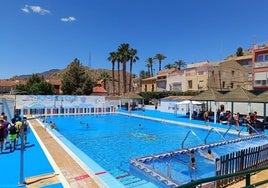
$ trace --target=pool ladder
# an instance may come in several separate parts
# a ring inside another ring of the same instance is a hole
[[[171,158],[168,162],[165,162],[162,160],[153,156],[151,157],[153,157],[152,162],[153,160],[152,167],[154,170],[155,168],[155,161],[157,160],[166,164],[167,168],[167,176],[169,179],[173,179],[172,176],[172,163],[182,164],[188,167],[189,169],[190,178],[192,181],[194,177],[194,181],[195,180],[197,176],[196,175],[196,168],[194,167],[192,167],[187,163],[183,161],[181,161],[175,158]],[[171,155],[170,157],[172,157]]]
[[[196,178],[196,168],[194,167],[192,167],[188,164],[184,162],[174,158],[172,158],[167,164],[167,177],[171,179],[172,179],[172,162],[174,163],[186,165],[188,168],[189,166],[189,170],[190,178],[192,181],[194,177],[194,181]]]

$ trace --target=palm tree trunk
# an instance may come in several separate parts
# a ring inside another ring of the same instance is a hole
[[[115,87],[114,74],[114,70],[115,62],[112,62],[112,78],[113,92],[113,97],[115,94]]]
[[[118,60],[118,93],[119,97],[121,92],[120,91],[120,63]]]
[[[124,86],[123,87],[124,91],[123,89],[124,94],[125,94],[127,90],[127,86],[126,73],[126,62],[123,62],[123,84]]]
[[[133,63],[131,59],[130,64],[130,73],[129,86],[129,92],[133,91],[132,90],[132,67]]]

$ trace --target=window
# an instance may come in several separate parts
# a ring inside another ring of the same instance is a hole
[[[145,85],[145,92],[147,92],[147,85]]]
[[[152,92],[154,92],[154,84],[152,84]]]
[[[261,54],[257,56],[257,61],[260,62],[268,61],[268,54]]]
[[[173,83],[173,88],[172,86],[173,91],[182,91],[182,83]]]
[[[235,72],[235,71],[232,71],[232,75],[234,78]]]
[[[192,89],[192,80],[188,80],[188,88],[191,89]]]
[[[223,81],[222,84],[222,88],[225,88],[225,81]]]
[[[204,87],[204,81],[202,80],[200,80],[198,86],[199,90],[200,89]]]
[[[230,83],[230,87],[233,88],[234,84],[235,83]]]

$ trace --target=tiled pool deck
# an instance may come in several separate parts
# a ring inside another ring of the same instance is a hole
[[[24,160],[21,160],[21,151],[18,145],[18,149],[11,153],[9,151],[9,144],[7,144],[8,148],[0,156],[0,166],[1,164],[0,172],[2,176],[0,180],[0,188],[13,187],[46,187],[50,188],[73,187],[120,187],[121,185],[116,182],[97,165],[89,159],[82,153],[78,151],[71,151],[57,142],[58,138],[73,149],[71,144],[63,138],[60,138],[60,135],[53,137],[49,132],[52,130],[47,130],[36,120],[30,120],[32,130],[28,137],[28,141],[25,151],[23,152]],[[130,113],[133,115],[140,115],[146,117],[148,116],[156,118],[162,121],[175,121],[194,126],[205,126],[202,120],[190,120],[185,116],[177,116],[172,113],[164,113],[159,111],[147,110],[145,112],[139,111],[134,111]],[[251,177],[252,182],[262,179],[267,179],[267,172],[263,172]],[[91,168],[87,169],[73,153],[87,161],[87,165]],[[211,121],[209,127],[227,128],[227,125],[214,124]],[[24,161],[24,165],[23,176],[21,176],[21,161]],[[22,177],[26,181],[26,185],[20,185]],[[238,183],[235,187],[241,187],[246,184],[242,182],[240,186]],[[107,184],[101,183],[100,179],[104,180]]]

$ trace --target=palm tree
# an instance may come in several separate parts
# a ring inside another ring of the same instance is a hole
[[[167,69],[177,68],[176,67],[174,64],[167,63],[169,64],[166,64],[164,68]]]
[[[150,76],[153,76],[153,68],[154,58],[151,57],[146,60],[149,72],[150,72]]]
[[[126,72],[126,64],[129,59],[129,54],[130,48],[129,50],[129,45],[128,43],[125,43],[121,44],[118,48],[118,53],[121,64],[122,62],[123,70],[123,93],[125,94],[127,91],[127,87]]]
[[[182,70],[186,65],[186,63],[182,60],[178,60],[180,61],[175,61],[174,64],[178,70]]]
[[[121,90],[120,81],[121,83],[120,78],[120,62],[121,64],[119,54],[120,53],[116,52],[116,59],[117,63],[118,75],[118,95],[122,94],[121,93]]]
[[[115,78],[114,80],[115,76],[114,75],[115,63],[117,60],[117,53],[115,52],[110,52],[109,54],[108,61],[111,61],[112,65],[112,81],[113,91],[113,95],[115,95]]]
[[[134,63],[139,60],[139,58],[137,55],[136,57],[137,51],[138,50],[131,48],[129,51],[130,66],[130,72],[129,87],[129,92],[133,91],[132,90],[132,67],[133,63]]]
[[[162,54],[159,53],[155,55],[154,59],[157,59],[159,62],[159,71],[161,71],[161,67],[162,61],[163,60],[167,57]]]
[[[99,79],[103,81],[104,87],[103,85],[104,89],[108,90],[107,89],[107,86],[106,88],[107,84],[108,83],[106,82],[111,80],[111,76],[106,72],[104,72],[106,71],[102,72],[99,78]]]

